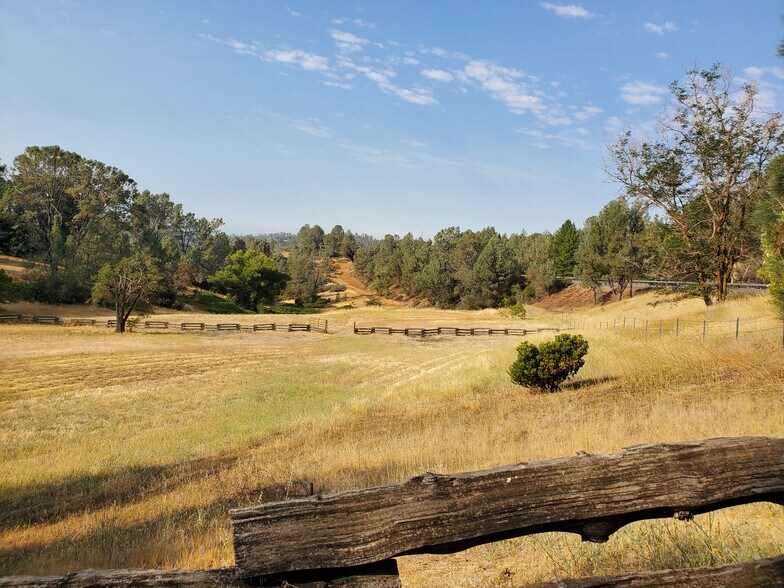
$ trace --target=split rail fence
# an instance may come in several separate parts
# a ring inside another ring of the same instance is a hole
[[[368,327],[361,327],[354,323],[353,328],[354,334],[366,335],[371,334],[399,335],[422,337],[441,335],[466,336],[482,336],[505,335],[523,336],[529,334],[545,332],[558,332],[565,329],[553,327],[531,329],[519,328],[498,328],[476,327],[469,328],[455,327],[419,327],[415,328],[381,327],[374,326]]]
[[[183,586],[206,585],[241,586],[369,586],[380,588],[401,586],[395,557],[413,554],[456,552],[481,544],[538,533],[560,531],[579,534],[584,541],[605,542],[617,530],[634,521],[672,517],[687,522],[696,515],[731,506],[760,502],[784,503],[784,438],[742,437],[688,442],[639,445],[614,455],[584,455],[452,475],[424,474],[402,483],[257,505],[230,511],[234,539],[235,567],[215,570],[116,570],[76,572],[63,576],[0,578],[0,586]],[[779,557],[723,567],[627,574],[615,577],[574,579],[534,585],[538,588],[605,586],[712,586],[719,587],[784,586],[784,555]]]
[[[200,322],[175,322],[150,320],[141,322],[133,328],[147,331],[164,330],[195,331],[244,331],[249,332],[272,331],[299,332],[317,332],[328,333],[328,321],[319,319],[314,322],[281,324],[271,323],[252,324],[232,323],[221,323],[211,324]],[[19,314],[5,314],[0,316],[0,324],[31,324],[73,326],[92,326],[112,328],[116,328],[116,319],[105,320],[76,318],[64,318],[56,316],[36,315],[32,316]]]

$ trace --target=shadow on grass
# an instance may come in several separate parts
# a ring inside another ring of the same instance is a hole
[[[593,378],[587,378],[573,381],[566,383],[561,386],[561,390],[578,390],[584,388],[591,387],[600,384],[617,381],[620,378],[616,377],[606,376],[607,377]]]
[[[71,476],[55,482],[22,486],[0,492],[0,530],[55,521],[74,514],[80,514],[110,504],[125,504],[174,490],[181,485],[205,478],[229,467],[235,463],[240,455],[225,455],[207,458],[203,458],[161,466],[143,466],[126,468],[115,472]]]
[[[253,482],[243,487],[227,488],[227,497],[202,506],[171,510],[152,516],[148,521],[130,524],[110,520],[92,525],[86,533],[65,537],[39,532],[31,542],[21,545],[0,545],[0,575],[44,574],[62,574],[81,569],[170,568],[182,561],[204,558],[204,567],[233,564],[228,510],[253,504],[293,499],[333,491],[306,480],[288,480],[284,483],[272,483],[254,475]],[[88,522],[92,511],[118,503],[127,504],[155,493],[171,492],[178,484],[215,473],[221,483],[216,471],[229,468],[236,463],[239,455],[221,459],[198,460],[161,468],[132,468],[108,476],[85,476],[35,489],[20,489],[13,494],[7,493],[0,498],[0,512],[3,518],[3,528],[32,526],[55,520],[68,514],[80,515]],[[380,468],[355,472],[359,477],[378,476],[385,470]]]

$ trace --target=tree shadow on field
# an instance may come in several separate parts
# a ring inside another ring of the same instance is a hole
[[[229,527],[227,512],[233,505],[226,501],[213,504],[205,509],[188,509],[165,513],[151,520],[133,524],[126,524],[110,522],[95,526],[89,533],[48,539],[40,536],[26,545],[0,546],[0,575],[37,575],[62,574],[82,569],[95,568],[108,569],[139,568],[160,568],[171,567],[173,562],[182,557],[187,557],[189,551],[198,544],[198,536],[210,532],[217,533],[222,526]],[[231,552],[227,545],[227,558],[231,559]]]
[[[145,466],[131,467],[112,472],[69,476],[60,480],[41,484],[32,484],[0,491],[0,530],[55,521],[74,514],[79,514],[111,504],[125,504],[172,491],[182,485],[200,480],[232,466],[241,454],[230,454],[197,459],[159,466]]]
[[[606,377],[594,378],[589,378],[581,379],[565,383],[561,386],[561,390],[577,390],[602,384],[616,381],[620,378],[612,376],[604,376]]]
[[[149,520],[136,523],[125,523],[111,519],[90,525],[91,511],[120,502],[125,503],[174,490],[178,484],[214,473],[219,486],[226,485],[217,472],[236,464],[239,456],[232,455],[224,459],[201,459],[166,467],[132,468],[112,475],[75,477],[59,485],[54,484],[38,489],[20,489],[13,494],[23,505],[6,492],[0,499],[0,514],[3,518],[2,529],[46,523],[70,514],[81,515],[91,528],[68,537],[70,529],[38,533],[23,544],[0,545],[0,576],[14,574],[61,574],[88,568],[170,568],[179,561],[205,556],[206,566],[233,565],[229,516],[229,509],[255,504],[303,497],[335,490],[314,485],[310,480],[288,480],[284,483],[275,483],[256,475],[248,486],[227,488],[226,497],[196,507],[176,508],[151,516]],[[375,480],[383,477],[386,467],[354,471],[358,479]],[[137,488],[124,488],[130,480],[130,476],[148,476],[146,483],[139,483]],[[90,493],[85,491],[92,484],[97,484],[101,491]],[[124,490],[112,491],[112,483]]]

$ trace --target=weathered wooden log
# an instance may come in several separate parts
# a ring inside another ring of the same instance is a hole
[[[74,572],[61,576],[22,576],[0,577],[0,587],[31,588],[67,587],[72,588],[119,587],[136,586],[140,587],[155,586],[229,586],[252,586],[248,581],[237,578],[234,569],[202,570],[158,570],[130,569],[128,570],[89,570]]]
[[[668,570],[624,575],[560,580],[526,585],[525,588],[622,588],[626,587],[643,588],[666,587],[711,588],[784,588],[784,555],[776,558],[767,559],[713,568],[701,568],[677,570]]]
[[[88,570],[70,573],[62,576],[22,576],[0,577],[0,588],[52,588],[145,587],[203,587],[207,586],[240,587],[254,586],[300,588],[397,588],[401,586],[396,560],[388,560],[367,566],[361,566],[336,570],[320,570],[316,572],[291,572],[277,575],[243,579],[238,577],[235,567],[210,570],[158,570],[140,569],[118,570]]]
[[[579,533],[584,540],[602,542],[621,527],[633,521],[677,515],[682,518],[728,506],[760,501],[784,502],[784,439],[746,437],[690,442],[640,445],[614,455],[577,456],[455,475],[426,474],[400,484],[266,504],[230,511],[234,532],[235,562],[241,576],[251,576],[301,569],[331,568],[365,564],[404,554],[453,552],[484,543],[541,532],[562,531]]]

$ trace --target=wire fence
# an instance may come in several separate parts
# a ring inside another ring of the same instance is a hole
[[[595,321],[562,316],[562,318],[571,329],[605,331],[609,330],[626,332],[644,337],[662,338],[667,337],[682,337],[704,341],[715,338],[740,340],[759,335],[778,338],[784,348],[784,321],[779,317],[771,315],[748,317],[737,317],[731,320],[685,319],[681,318],[663,319],[653,319],[642,317],[620,317]]]

